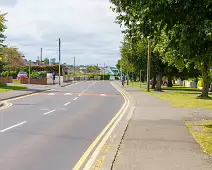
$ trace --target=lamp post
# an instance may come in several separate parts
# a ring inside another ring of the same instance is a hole
[[[31,59],[29,62],[29,71],[28,84],[30,84],[31,76]]]

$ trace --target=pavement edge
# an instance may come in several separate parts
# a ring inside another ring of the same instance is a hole
[[[101,167],[102,170],[107,170],[111,169],[112,170],[114,166],[118,156],[118,153],[120,149],[123,139],[127,130],[129,124],[133,116],[135,110],[134,103],[135,105],[135,100],[132,96],[132,95],[128,93],[124,90],[122,89],[117,85],[119,89],[116,90],[120,91],[119,90],[123,93],[129,98],[130,104],[126,114],[125,115],[119,123],[119,126],[116,128],[115,140],[113,140],[112,145],[110,149],[105,157],[104,161]]]
[[[13,96],[2,99],[1,102],[9,101],[9,100],[18,98],[22,97],[26,97],[31,95],[43,92],[51,90],[51,88],[48,88],[48,89],[36,91],[37,92],[32,92],[25,94]]]

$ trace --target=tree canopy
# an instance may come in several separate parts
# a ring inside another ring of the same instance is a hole
[[[135,0],[128,1],[124,0],[111,0],[112,4],[112,10],[118,14],[116,21],[118,23],[126,28],[123,32],[125,36],[130,38],[133,44],[133,45],[138,42],[142,42],[146,38],[150,38],[152,41],[153,54],[158,54],[155,56],[160,56],[163,63],[167,62],[169,67],[172,65],[182,71],[186,68],[187,70],[191,65],[195,67],[192,69],[199,69],[202,73],[204,85],[201,97],[208,97],[209,81],[209,72],[212,62],[211,54],[212,52],[212,0],[197,0],[193,1],[189,0]]]

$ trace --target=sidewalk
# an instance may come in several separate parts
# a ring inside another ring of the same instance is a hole
[[[128,125],[128,127],[124,136],[114,164],[112,169],[119,170],[212,170],[212,158],[207,154],[203,152],[199,145],[192,136],[183,121],[193,119],[193,112],[197,117],[197,113],[195,109],[180,109],[171,107],[170,104],[144,92],[128,87],[123,88],[134,97],[136,102],[134,103],[135,109],[134,114]],[[211,116],[207,113],[204,113],[204,116]]]
[[[8,92],[4,92],[0,94],[0,101],[22,96],[34,93],[36,93],[44,91],[49,90],[55,87],[64,87],[75,83],[77,82],[62,82],[60,86],[58,85],[60,84],[50,85],[42,85],[26,84],[21,84],[21,86],[25,86],[28,88],[24,90],[19,90]],[[15,84],[9,83],[7,84],[12,86]],[[18,86],[20,85],[19,83]],[[1,104],[0,106],[1,108]]]
[[[25,85],[29,88],[28,89],[20,90],[16,90],[8,92],[4,92],[0,94],[0,100],[5,100],[13,98],[22,96],[34,93],[40,92],[51,89],[49,86],[37,85]]]

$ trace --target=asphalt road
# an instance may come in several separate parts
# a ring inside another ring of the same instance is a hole
[[[84,82],[68,87],[61,88],[57,87],[50,91],[41,93],[23,98],[10,101],[8,101],[14,105],[6,109],[0,111],[0,170],[69,170],[73,168],[83,154],[104,128],[116,114],[124,103],[124,100],[120,93],[108,82]]]

